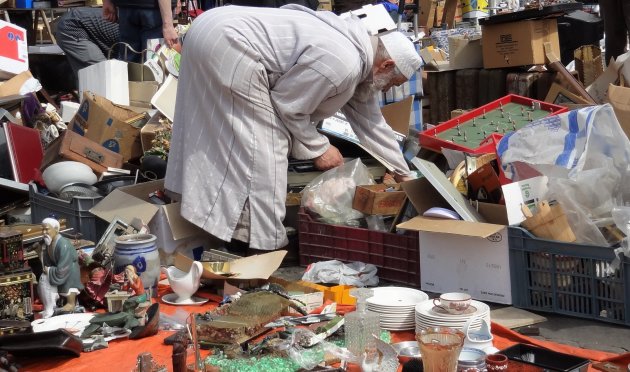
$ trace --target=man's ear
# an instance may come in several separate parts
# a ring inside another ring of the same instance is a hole
[[[384,60],[379,64],[378,69],[378,71],[382,73],[387,72],[388,72],[394,69],[396,65],[394,60],[390,58]]]

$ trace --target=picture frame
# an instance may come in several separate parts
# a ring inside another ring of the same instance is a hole
[[[545,98],[546,102],[558,105],[563,105],[563,106],[580,104],[592,104],[589,101],[570,91],[564,87],[559,84],[554,82],[551,86],[547,95]]]

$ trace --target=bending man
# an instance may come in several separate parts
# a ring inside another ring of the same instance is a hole
[[[171,146],[165,184],[168,190],[181,195],[181,213],[183,217],[224,241],[235,239],[249,243],[250,249],[273,250],[288,244],[283,223],[287,183],[288,154],[297,159],[313,159],[317,169],[325,170],[341,165],[343,160],[339,152],[316,128],[316,123],[340,110],[345,114],[362,144],[396,167],[398,180],[408,176],[409,170],[390,127],[384,122],[375,93],[403,83],[420,67],[421,61],[411,42],[397,31],[378,38],[369,36],[361,21],[354,17],[342,19],[330,12],[316,12],[298,5],[289,5],[279,9],[253,8],[233,6],[212,9],[199,16],[188,31],[182,57]]]

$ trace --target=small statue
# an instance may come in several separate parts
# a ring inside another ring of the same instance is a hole
[[[42,221],[42,230],[45,244],[42,250],[41,258],[43,266],[43,270],[38,287],[38,291],[42,300],[45,309],[43,315],[51,315],[54,308],[54,301],[52,301],[52,309],[50,302],[52,298],[50,292],[56,286],[59,294],[66,298],[66,303],[61,309],[61,313],[69,313],[73,312],[77,304],[77,296],[84,287],[80,280],[80,268],[78,262],[78,255],[75,248],[69,240],[59,234],[60,226],[59,222],[53,218],[47,218]]]
[[[138,303],[146,302],[148,298],[144,288],[143,283],[140,277],[137,273],[136,268],[132,265],[127,265],[124,270],[125,274],[125,281],[122,287],[122,290],[134,295],[128,300],[134,300]]]

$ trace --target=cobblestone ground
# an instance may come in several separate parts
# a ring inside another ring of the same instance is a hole
[[[630,327],[619,326],[603,322],[581,319],[554,314],[542,313],[538,313],[548,319],[545,323],[536,324],[540,331],[540,335],[533,337],[543,340],[547,340],[573,346],[616,353],[624,353],[630,351]],[[274,275],[287,280],[298,280],[301,278],[305,268],[301,267],[285,267],[278,270]],[[502,305],[491,306],[495,308]],[[380,283],[384,286],[388,283]]]

